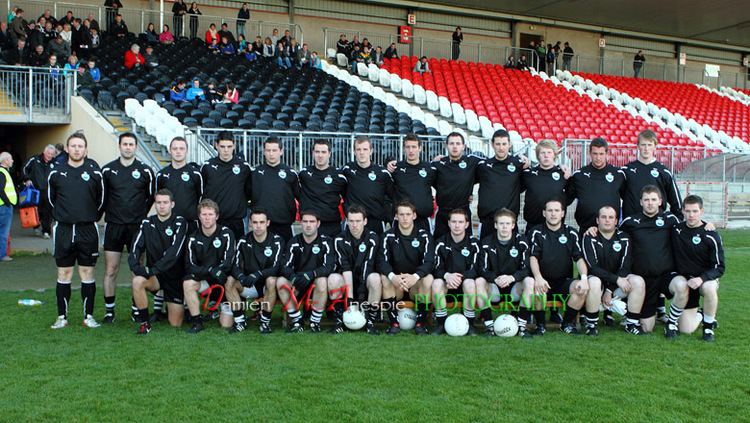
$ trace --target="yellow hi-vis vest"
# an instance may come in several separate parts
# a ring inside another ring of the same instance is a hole
[[[3,189],[5,194],[10,201],[11,205],[15,205],[17,202],[17,194],[10,175],[8,171],[4,167],[0,166],[0,171],[4,176],[6,181]],[[5,206],[4,202],[0,199],[0,206]]]

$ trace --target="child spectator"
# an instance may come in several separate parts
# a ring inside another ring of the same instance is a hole
[[[147,44],[145,51],[144,57],[146,68],[150,70],[158,67],[158,59],[153,51],[153,46]]]
[[[181,102],[186,100],[185,82],[182,80],[178,80],[176,84],[171,87],[170,94],[170,101],[177,103]]]
[[[79,63],[77,56],[74,54],[70,54],[68,58],[67,62],[64,67],[64,71],[77,71],[78,67],[78,61]]]
[[[226,93],[225,91],[224,96],[223,103],[230,103],[237,104],[239,100],[239,93],[235,86],[231,81],[226,84]]]
[[[222,42],[221,47],[220,49],[222,54],[226,56],[231,56],[236,54],[236,50],[233,44],[234,43],[229,42],[228,38],[226,37],[222,37]]]
[[[88,72],[93,80],[93,82],[98,83],[101,79],[101,73],[100,69],[96,66],[95,58],[91,57],[93,58],[89,58],[88,63]]]
[[[163,31],[162,32],[159,36],[159,41],[161,44],[168,45],[173,44],[175,40],[173,35],[170,31],[170,30],[169,26],[165,24],[163,27]]]

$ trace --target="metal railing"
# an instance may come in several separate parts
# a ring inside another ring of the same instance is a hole
[[[34,123],[34,122],[54,120],[69,120],[70,110],[71,110],[70,99],[77,81],[76,73],[59,69],[39,68],[20,66],[0,66],[0,113],[3,121]]]

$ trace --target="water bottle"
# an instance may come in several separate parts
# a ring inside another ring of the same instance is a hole
[[[23,306],[39,306],[43,304],[43,302],[38,300],[32,299],[19,299],[18,301],[18,305]]]

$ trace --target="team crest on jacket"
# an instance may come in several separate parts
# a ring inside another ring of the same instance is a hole
[[[213,243],[212,243],[215,248],[220,248],[221,246],[221,241],[218,239],[214,239]]]
[[[516,168],[514,164],[513,165],[512,163],[507,166],[507,170],[510,172],[515,172]]]
[[[424,178],[427,176],[427,173],[425,169],[420,169],[419,171],[419,175]]]
[[[167,236],[172,236],[174,232],[173,231],[171,227],[167,227],[169,228],[166,228],[165,233]]]
[[[267,257],[271,257],[271,256],[273,253],[271,248],[270,247],[266,247],[264,250],[264,255]]]
[[[467,166],[466,162],[462,161],[461,161],[458,166],[460,167],[458,168],[465,169]]]
[[[321,251],[319,246],[317,244],[313,246],[312,249],[313,254],[317,254]]]
[[[333,181],[332,177],[329,175],[324,178],[324,183],[327,184],[331,184]]]
[[[239,165],[234,165],[232,171],[235,175],[239,175],[240,174],[240,170]]]
[[[659,173],[658,173],[657,169],[653,168],[650,172],[651,176],[654,177],[658,177]]]
[[[187,172],[183,172],[181,175],[181,179],[186,182],[189,181],[189,174]]]
[[[464,257],[468,257],[470,253],[470,252],[467,248],[463,248],[461,251],[461,253]]]
[[[693,244],[697,245],[700,244],[701,240],[700,236],[699,235],[695,235],[692,239]]]
[[[560,180],[560,174],[557,172],[553,172],[551,175],[553,180],[557,181]]]
[[[360,244],[358,248],[359,252],[364,253],[366,250],[366,246],[363,242],[362,244]]]
[[[90,174],[89,176],[88,172],[84,172],[81,174],[81,178],[85,181],[89,181],[90,179]]]
[[[286,178],[287,174],[286,174],[285,170],[281,170],[278,174],[278,176],[282,179]]]
[[[614,175],[613,177],[612,173],[607,173],[605,176],[606,181],[610,183],[614,181]]]
[[[622,250],[622,246],[620,242],[614,242],[612,246],[612,247],[615,252],[619,252]]]
[[[140,171],[136,169],[132,173],[132,177],[135,179],[139,179],[141,175]]]
[[[419,240],[415,239],[413,240],[412,240],[411,244],[413,248],[417,248],[421,245],[420,244]]]
[[[514,247],[512,247],[509,251],[509,255],[514,258],[516,258],[517,257],[519,253],[517,249]]]
[[[559,238],[559,242],[562,244],[568,243],[567,242],[568,240],[566,236],[565,235],[561,235]]]
[[[376,179],[376,174],[374,172],[370,172],[368,175],[368,177],[371,181],[375,181]]]
[[[660,217],[658,218],[657,218],[655,222],[656,226],[661,227],[664,225],[664,220]]]

